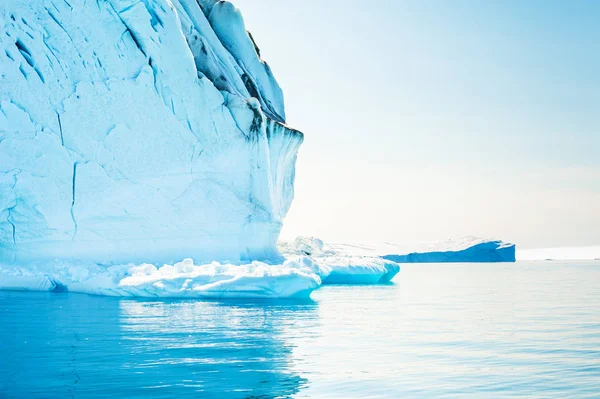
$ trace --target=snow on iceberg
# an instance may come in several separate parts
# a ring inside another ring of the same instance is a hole
[[[286,126],[282,92],[246,29],[240,13],[229,2],[212,0],[109,0],[103,1],[3,0],[0,4],[0,122],[0,263],[21,266],[56,259],[115,265],[134,263],[172,264],[189,257],[200,263],[229,260],[236,264],[260,260],[278,261],[276,240],[292,200],[296,157],[304,135]]]
[[[173,265],[164,265],[158,268],[152,264],[132,265],[118,265],[106,267],[78,262],[56,261],[30,265],[26,268],[0,266],[0,290],[50,291],[55,292],[65,291],[100,295],[130,297],[203,298],[219,299],[228,298],[308,298],[313,290],[319,287],[321,283],[320,277],[314,274],[311,262],[307,260],[300,262],[287,261],[284,265],[270,265],[255,261],[249,264],[238,265],[214,263],[196,266],[190,258]]]

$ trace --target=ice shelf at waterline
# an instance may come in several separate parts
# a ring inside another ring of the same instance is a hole
[[[256,261],[246,264],[224,264],[216,262],[197,265],[190,258],[172,265],[168,264],[158,267],[151,264],[134,264],[106,266],[78,261],[45,261],[21,267],[0,264],[0,290],[71,292],[124,297],[205,298],[217,299],[232,298],[308,298],[313,290],[324,284],[375,284],[388,283],[401,269],[396,263],[375,257],[348,256],[344,255],[320,257],[316,253],[314,257],[292,255],[284,263],[271,265]]]
[[[0,1],[0,244],[0,263],[22,265],[51,259],[76,260],[111,265],[148,262],[173,264],[190,257],[196,262],[229,261],[236,263],[278,258],[276,243],[283,219],[292,202],[296,156],[304,135],[286,126],[282,92],[244,24],[240,12],[228,1],[164,0],[105,0],[101,1],[23,0]]]
[[[271,266],[258,261],[242,265],[221,264],[216,262],[196,266],[190,258],[176,264],[157,267],[151,264],[102,266],[83,262],[55,261],[29,265],[25,268],[0,266],[0,290],[68,292],[127,297],[201,298],[221,299],[226,298],[307,298],[321,283],[320,278],[309,268],[297,262],[287,262],[282,265]]]
[[[216,299],[235,298],[293,298],[297,299],[308,298],[313,291],[324,284],[388,284],[401,269],[397,263],[379,257],[355,255],[344,252],[323,251],[323,241],[313,238],[300,238],[291,244],[281,243],[281,252],[287,259],[279,263],[268,264],[260,261],[238,264],[213,262],[202,264],[195,263],[191,258],[177,263],[158,266],[149,263],[139,264],[134,263],[108,266],[80,260],[60,260],[31,262],[25,266],[0,264],[0,290],[68,292],[127,297],[204,298]]]

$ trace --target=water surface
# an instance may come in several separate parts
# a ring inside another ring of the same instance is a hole
[[[391,286],[326,286],[314,292],[312,302],[213,302],[190,300],[133,300],[64,293],[0,292],[0,397],[102,397],[297,398],[557,397],[600,397],[600,262],[519,262],[515,264],[405,264]]]

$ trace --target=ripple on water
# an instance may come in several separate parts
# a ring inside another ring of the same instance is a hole
[[[0,397],[107,397],[201,397],[228,398],[321,397],[325,398],[412,397],[499,397],[516,396],[557,397],[593,397],[600,392],[600,289],[600,263],[521,262],[514,264],[405,265],[392,286],[329,286],[312,293],[314,301],[266,302],[171,300],[134,300],[61,293],[34,293],[0,292]]]

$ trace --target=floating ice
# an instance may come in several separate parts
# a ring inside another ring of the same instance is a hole
[[[11,290],[69,292],[128,297],[207,298],[221,299],[230,298],[306,298],[322,284],[388,284],[400,270],[400,266],[395,262],[372,256],[355,256],[326,250],[322,241],[314,238],[300,238],[293,244],[282,244],[282,252],[287,258],[284,262],[272,265],[257,261],[244,264],[217,263],[195,264],[190,258],[174,264],[167,264],[158,267],[152,264],[132,264],[107,266],[89,262],[75,261],[43,261],[30,263],[25,267],[18,267],[13,264],[0,264],[0,290]]]
[[[395,262],[376,256],[362,256],[324,244],[322,240],[312,237],[298,237],[293,243],[279,242],[279,248],[282,254],[291,259],[301,259],[309,255],[315,273],[320,276],[323,284],[380,284],[390,282],[400,270],[400,266]]]
[[[322,266],[331,270],[328,274],[322,276],[323,284],[378,284],[389,283],[392,279],[400,270],[400,266],[395,262],[375,257],[359,257],[333,256],[314,259]]]
[[[99,265],[63,262],[56,262],[31,265],[27,268],[0,266],[0,290],[53,291],[66,291],[99,295],[132,297],[212,298],[216,299],[231,298],[308,298],[311,292],[321,284],[321,280],[313,271],[310,260],[305,260],[301,263],[288,261],[283,265],[269,265],[261,262],[239,265],[214,263],[196,266],[190,258],[176,264],[157,267],[151,264],[133,265],[117,265],[106,268]]]

